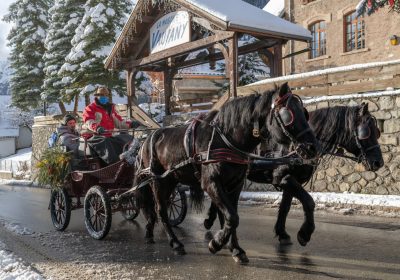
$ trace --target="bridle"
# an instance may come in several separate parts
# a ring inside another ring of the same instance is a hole
[[[377,121],[375,117],[374,116],[370,116],[366,122],[361,124],[357,126],[353,133],[355,140],[356,145],[359,150],[360,150],[360,154],[358,157],[358,162],[363,162],[368,164],[369,165],[367,158],[367,152],[374,149],[379,148],[379,144],[373,145],[367,148],[363,147],[360,141],[368,139],[371,135],[371,130],[368,124],[371,120],[372,119],[375,123],[377,138],[378,140],[380,137],[380,131],[378,127],[377,126]]]
[[[294,115],[292,111],[288,106],[294,97],[296,98],[304,109],[304,113],[308,116],[308,113],[304,107],[301,99],[298,95],[294,95],[290,90],[286,94],[275,99],[271,106],[270,121],[271,125],[274,116],[277,122],[285,136],[289,138],[295,150],[301,157],[308,156],[307,150],[304,144],[299,142],[298,139],[305,134],[312,131],[311,127],[306,128],[294,136],[287,128],[291,126],[295,120]]]
[[[375,117],[374,116],[370,116],[366,122],[358,125],[353,131],[352,134],[352,138],[353,136],[357,147],[360,151],[360,153],[358,157],[345,155],[341,152],[333,152],[335,153],[325,152],[325,154],[331,155],[348,159],[352,160],[358,163],[362,163],[363,162],[369,165],[369,163],[367,159],[367,152],[368,152],[374,149],[379,148],[380,144],[373,145],[367,148],[364,148],[361,143],[362,140],[364,140],[368,139],[371,135],[371,130],[368,124],[370,124],[369,123],[371,119],[375,122],[375,126],[377,130],[377,139],[381,138],[380,137],[380,131],[378,127],[377,126],[377,121]]]

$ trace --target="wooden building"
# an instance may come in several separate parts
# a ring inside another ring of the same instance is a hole
[[[282,45],[289,40],[307,41],[311,38],[309,31],[297,25],[272,15],[260,9],[240,0],[229,0],[229,6],[226,1],[204,0],[138,0],[137,3],[105,63],[106,69],[114,69],[127,70],[128,108],[136,107],[132,103],[135,89],[134,84],[135,76],[138,71],[152,71],[164,73],[164,87],[166,115],[171,114],[171,100],[173,88],[172,82],[178,70],[184,68],[225,59],[226,65],[226,77],[229,81],[228,94],[216,102],[215,106],[222,104],[231,97],[237,97],[237,59],[238,55],[257,52],[266,56],[275,75],[282,75]],[[238,39],[243,33],[258,38],[255,42],[238,48]],[[201,50],[205,50],[200,57],[189,57],[189,54]]]

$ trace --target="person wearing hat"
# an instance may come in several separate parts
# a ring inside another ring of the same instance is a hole
[[[61,123],[57,128],[57,133],[60,140],[60,144],[66,147],[67,151],[71,151],[75,154],[77,154],[79,145],[79,133],[76,129],[76,119],[74,116],[70,114],[66,114],[63,119]]]
[[[110,102],[111,92],[105,87],[99,87],[94,95],[95,97],[93,102],[86,107],[83,113],[83,120],[84,124],[82,128],[87,130],[83,136],[91,141],[87,142],[91,148],[108,164],[114,163],[119,160],[119,156],[122,152],[123,147],[127,142],[131,141],[133,137],[127,134],[123,134],[114,136],[112,134],[115,129],[124,129],[135,128],[139,126],[139,122],[128,120],[124,120],[117,111],[114,104]]]

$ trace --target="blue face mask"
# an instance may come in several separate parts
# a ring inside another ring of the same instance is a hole
[[[103,105],[109,102],[109,98],[106,96],[100,96],[98,99],[101,105],[102,103]]]

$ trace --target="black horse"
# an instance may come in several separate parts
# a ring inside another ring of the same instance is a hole
[[[374,172],[384,165],[378,140],[380,133],[375,119],[368,110],[368,104],[363,103],[361,106],[341,106],[319,109],[309,113],[309,123],[322,147],[322,155],[329,155],[344,156],[341,150],[344,149],[355,157],[348,157],[358,162],[362,162],[366,169]],[[294,196],[302,203],[305,217],[304,222],[297,235],[298,242],[303,246],[308,243],[315,228],[314,219],[314,212],[315,204],[312,198],[302,186],[310,180],[317,166],[306,164],[301,166],[283,165],[271,170],[262,170],[255,168],[249,170],[248,179],[255,182],[272,184],[276,187],[283,190],[282,200],[280,204],[277,221],[275,225],[275,232],[279,239],[281,245],[291,244],[291,240],[289,235],[285,229],[286,219]],[[276,151],[282,152],[283,154],[288,153],[287,146],[274,143],[274,139],[267,139],[266,144],[267,150],[262,151],[267,154]],[[204,226],[209,230],[216,218],[218,209],[212,204],[208,212],[208,217],[204,222]],[[221,225],[223,225],[223,217],[219,215]]]
[[[238,200],[246,175],[249,155],[257,146],[263,138],[270,138],[277,142],[285,144],[293,143],[301,155],[306,158],[314,158],[317,154],[317,141],[307,122],[302,104],[299,98],[292,94],[285,83],[279,90],[235,99],[225,104],[220,111],[213,111],[201,118],[197,118],[189,125],[178,127],[162,128],[154,132],[143,144],[138,157],[138,169],[135,184],[145,184],[149,181],[149,187],[140,188],[140,205],[147,221],[145,239],[150,243],[154,242],[153,237],[153,231],[157,216],[157,211],[169,238],[169,244],[177,254],[185,254],[183,243],[179,241],[171,228],[167,214],[167,201],[178,182],[191,187],[192,199],[198,205],[202,205],[205,190],[223,215],[226,222],[223,229],[219,231],[209,243],[209,250],[213,253],[218,252],[227,242],[235,261],[242,263],[249,262],[245,252],[239,245],[236,230],[239,224],[239,217],[237,211]]]

